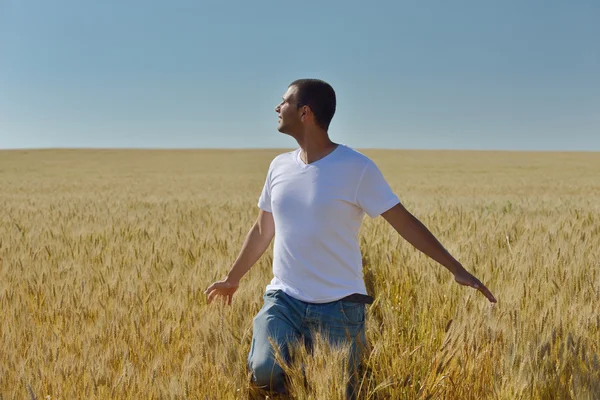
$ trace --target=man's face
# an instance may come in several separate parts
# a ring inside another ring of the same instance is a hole
[[[282,99],[282,101],[275,109],[279,116],[278,131],[283,133],[292,134],[297,131],[298,131],[302,123],[300,117],[302,109],[297,109],[296,91],[298,90],[293,86],[288,88]]]

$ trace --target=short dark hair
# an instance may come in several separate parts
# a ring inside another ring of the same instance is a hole
[[[324,129],[327,130],[334,115],[336,110],[336,97],[335,92],[331,85],[319,79],[297,79],[288,86],[295,86],[297,89],[297,109],[305,105],[309,106],[315,117],[317,124]]]

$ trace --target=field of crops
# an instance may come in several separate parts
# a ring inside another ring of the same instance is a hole
[[[282,150],[222,151],[47,150],[43,151],[0,151],[0,399],[244,399],[248,391],[246,360],[252,333],[252,319],[262,305],[262,294],[271,277],[271,248],[243,279],[231,307],[217,302],[207,305],[203,289],[226,274],[258,212],[256,204],[270,160]],[[499,301],[493,306],[475,290],[457,285],[446,270],[411,247],[381,218],[365,219],[361,235],[367,285],[377,301],[367,309],[367,335],[371,349],[361,386],[364,399],[598,399],[600,386],[600,153],[537,153],[397,151],[363,151],[375,160],[407,208],[418,217],[462,264],[484,282]],[[344,393],[341,364],[343,352],[318,345],[312,357],[300,352],[290,372],[297,399],[338,399]],[[302,362],[306,365],[307,386],[298,372]]]

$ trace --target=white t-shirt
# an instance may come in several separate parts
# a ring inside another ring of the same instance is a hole
[[[320,303],[334,301],[353,293],[367,294],[362,271],[362,258],[358,238],[359,229],[365,213],[374,218],[399,203],[399,199],[393,192],[374,162],[359,152],[340,143],[333,152],[313,163],[305,164],[300,158],[300,149],[279,155],[271,162],[258,205],[262,210],[273,213],[275,228],[273,270],[274,277],[265,290],[280,289],[288,295],[305,302]]]

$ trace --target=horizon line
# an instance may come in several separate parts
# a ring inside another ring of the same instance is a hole
[[[138,147],[26,147],[0,148],[0,151],[89,151],[97,150],[106,151],[264,151],[268,150],[283,151],[289,151],[299,148],[297,147],[143,147]],[[567,150],[551,149],[512,149],[500,148],[496,149],[456,148],[413,148],[409,147],[405,148],[401,147],[352,147],[357,150],[362,151],[408,151],[425,152],[429,151],[434,152],[515,152],[554,153],[598,153],[600,150],[576,149]]]

